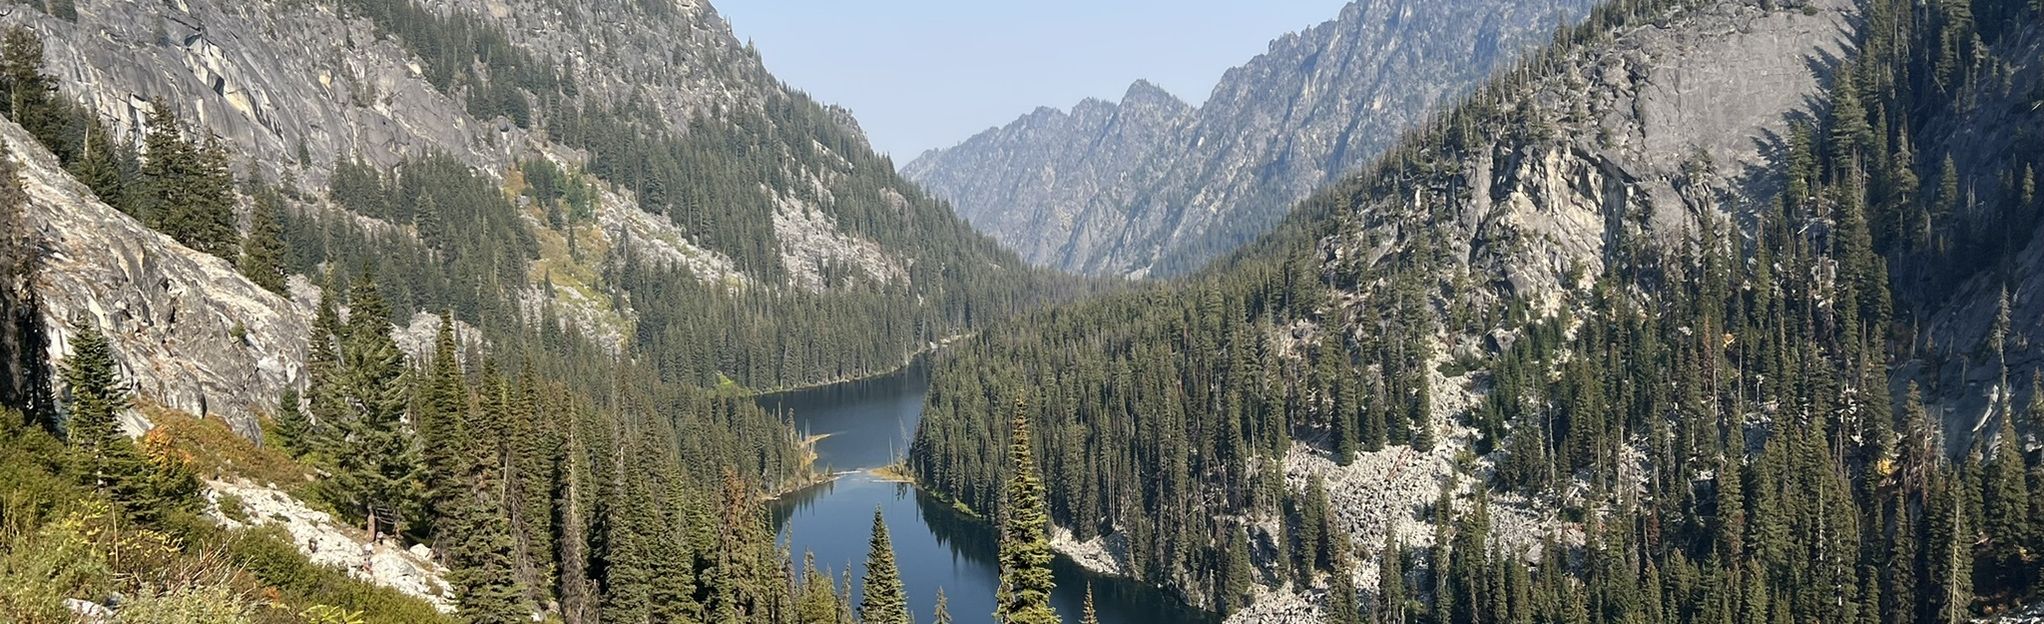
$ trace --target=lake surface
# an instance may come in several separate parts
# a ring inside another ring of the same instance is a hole
[[[855,598],[867,553],[873,511],[877,506],[885,515],[897,562],[917,622],[932,622],[936,592],[941,586],[947,597],[949,613],[960,623],[990,622],[998,580],[997,543],[993,528],[903,484],[884,481],[865,471],[903,456],[919,419],[928,382],[926,366],[920,362],[900,372],[882,377],[762,397],[757,401],[768,410],[788,410],[799,432],[828,436],[817,443],[819,463],[833,470],[852,471],[833,482],[787,495],[770,507],[780,538],[789,542],[798,560],[806,551],[836,578],[849,569],[854,578]],[[1058,586],[1052,600],[1066,622],[1077,623],[1086,584],[1093,584],[1097,614],[1103,624],[1213,623],[1216,617],[1188,607],[1159,590],[1124,580],[1091,574],[1060,556],[1053,565]]]

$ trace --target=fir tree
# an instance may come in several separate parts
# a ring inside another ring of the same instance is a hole
[[[68,389],[69,413],[65,428],[66,438],[74,452],[79,474],[92,486],[132,513],[139,511],[147,495],[149,472],[147,464],[123,429],[117,415],[129,407],[129,396],[120,377],[111,347],[95,324],[76,323],[71,341],[72,351],[62,362],[62,377]]]
[[[936,599],[933,618],[933,624],[953,624],[953,618],[949,612],[948,599],[944,592],[943,588],[939,587],[936,591]]]
[[[457,589],[461,615],[474,624],[524,624],[531,621],[531,610],[523,604],[524,592],[517,582],[515,546],[504,516],[494,503],[493,476],[477,480],[478,489],[465,498],[464,507],[454,512],[459,526],[455,529],[457,543],[450,553],[450,582]]]
[[[0,88],[6,98],[2,112],[21,125],[63,158],[65,154],[61,150],[69,143],[61,137],[64,123],[55,109],[53,97],[57,90],[55,78],[43,73],[44,45],[35,33],[22,26],[9,27],[4,37],[0,37]]]
[[[1092,584],[1088,582],[1082,603],[1081,624],[1099,624],[1099,620],[1095,609],[1094,594]]]
[[[1374,621],[1378,624],[1400,624],[1406,621],[1405,602],[1405,582],[1403,564],[1403,547],[1399,544],[1396,531],[1387,530],[1383,549],[1378,557],[1379,581]]]
[[[285,294],[286,280],[281,224],[281,199],[275,192],[268,189],[260,189],[255,194],[255,201],[250,214],[248,235],[243,239],[238,267],[243,274],[259,286],[274,293]]]
[[[2017,440],[2013,409],[2005,409],[1995,441],[1995,451],[1985,467],[1983,500],[1984,514],[1984,533],[1989,541],[1988,557],[1997,567],[2002,577],[1995,586],[2019,590],[2022,568],[2027,562],[2027,540],[2036,519],[2030,516],[2031,495],[2026,482],[2025,466]]]
[[[1411,446],[1418,451],[1431,451],[1435,445],[1436,433],[1432,415],[1432,402],[1428,376],[1423,372],[1417,375],[1416,383],[1413,387],[1413,401],[1410,413],[1413,428]]]
[[[1057,624],[1060,620],[1049,603],[1055,585],[1050,566],[1053,557],[1048,536],[1049,519],[1044,500],[1043,486],[1036,468],[1030,435],[1028,414],[1019,400],[1014,409],[1010,433],[1010,475],[1000,528],[999,556],[1002,579],[998,588],[995,619],[998,624]]]
[[[816,567],[813,553],[805,553],[803,560],[803,573],[800,591],[795,608],[795,621],[804,624],[834,624],[839,610],[838,600],[834,584],[829,575],[819,571]]]
[[[227,149],[219,140],[209,138],[201,148],[184,138],[177,116],[166,103],[157,102],[148,119],[149,132],[145,139],[145,159],[140,174],[147,199],[141,209],[144,223],[190,248],[222,258],[234,259],[242,252],[235,217],[234,179],[229,169]]]
[[[274,419],[276,439],[279,447],[294,458],[306,454],[311,425],[305,415],[299,391],[295,388],[286,388],[281,394]]]
[[[1324,621],[1330,624],[1362,624],[1362,619],[1359,606],[1358,592],[1354,580],[1345,539],[1340,539],[1344,543],[1333,547],[1333,559]]]
[[[22,189],[18,166],[12,158],[4,155],[5,144],[0,142],[0,407],[18,409],[26,422],[37,424],[52,432],[57,431],[56,412],[49,396],[42,315],[33,285],[41,260],[41,247],[27,219],[28,197]]]
[[[451,315],[443,312],[436,335],[433,355],[413,420],[420,443],[429,512],[451,506],[451,502],[474,486],[465,480],[465,462],[481,451],[470,447],[493,440],[483,436],[472,437],[466,425],[473,412],[466,378],[457,354]]]
[[[865,575],[863,579],[863,593],[859,610],[860,620],[866,624],[908,624],[910,620],[906,597],[895,561],[888,532],[881,510],[876,507]]]
[[[351,511],[361,514],[373,535],[383,526],[402,532],[408,515],[417,510],[424,484],[421,477],[420,451],[413,431],[404,421],[407,393],[402,353],[390,335],[389,312],[374,280],[365,274],[350,288],[350,308],[341,342],[337,389],[341,406],[347,411],[340,426],[345,451],[337,459],[336,484]]]

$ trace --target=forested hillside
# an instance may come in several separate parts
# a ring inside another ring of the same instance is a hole
[[[2027,603],[2039,592],[2044,415],[2031,336],[2042,330],[2024,271],[2040,239],[2034,172],[2044,161],[2044,6],[2007,0],[1780,2],[1626,0],[1606,4],[1548,48],[1412,135],[1370,169],[1303,202],[1279,231],[1199,276],[1033,314],[985,332],[939,364],[909,464],[919,482],[974,509],[999,513],[1006,405],[1025,400],[1054,522],[1080,543],[1122,545],[1122,571],[1247,621],[1317,618],[1335,622],[1833,621],[1949,623]]]
[[[748,393],[888,371],[934,343],[1082,286],[1023,266],[893,173],[846,117],[773,80],[707,5],[696,3],[463,3],[429,6],[402,0],[293,3],[141,3],[90,0],[16,6],[0,53],[7,168],[0,168],[5,384],[6,507],[0,514],[0,613],[51,623],[107,609],[136,622],[462,621],[501,622],[792,621],[796,603],[846,612],[851,588],[796,581],[767,524],[760,500],[820,478],[784,416],[762,411]],[[138,558],[129,539],[156,545]]]

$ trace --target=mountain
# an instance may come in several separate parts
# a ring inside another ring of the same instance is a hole
[[[938,365],[908,465],[920,484],[964,506],[997,517],[1009,464],[981,449],[1006,443],[1008,430],[1034,431],[1059,549],[1228,615],[1232,621],[1553,621],[1960,620],[2037,602],[2037,536],[2026,518],[2044,503],[2044,417],[2031,267],[2044,243],[2035,178],[2044,126],[2044,39],[2035,2],[1643,1],[1610,2],[1362,169],[1302,201],[1272,233],[1195,275],[1026,315],[979,334]]]
[[[51,0],[0,12],[0,139],[0,463],[12,528],[0,541],[0,611],[38,621],[180,618],[184,621],[681,621],[765,621],[796,597],[761,500],[824,480],[786,420],[750,400],[757,392],[876,374],[988,322],[1088,287],[1025,265],[894,172],[844,111],[819,104],[771,76],[707,3],[689,1],[415,3],[410,0],[263,3]]]
[[[892,368],[912,351],[1028,302],[1037,275],[893,172],[842,110],[820,105],[773,78],[706,2],[465,3],[431,9],[405,0],[343,0],[258,7],[213,3],[77,2],[75,20],[22,10],[0,19],[39,34],[61,97],[78,103],[115,141],[138,145],[159,108],[192,137],[214,137],[233,155],[232,170],[248,186],[280,190],[288,274],[348,276],[365,267],[406,278],[385,284],[396,321],[449,309],[475,326],[558,319],[612,352],[644,354],[669,379],[704,385],[726,380],[761,389],[807,384]],[[267,363],[265,383],[235,390],[175,391],[174,406],[200,413],[266,402],[297,379],[289,357]],[[428,172],[456,173],[474,188],[500,188],[516,200],[475,213],[427,215],[413,204],[432,193],[438,205],[461,197],[422,191]],[[298,303],[292,327],[304,324],[316,294]],[[280,353],[252,352],[243,370]],[[241,192],[241,221],[257,193]]]
[[[1456,0],[1447,2],[1360,0],[1344,7],[1336,19],[1272,41],[1268,51],[1225,73],[1203,105],[1192,109],[1149,83],[1137,81],[1119,103],[1084,100],[1067,113],[1042,108],[1005,126],[983,132],[954,147],[928,151],[901,169],[904,175],[950,201],[963,216],[1032,263],[1085,274],[1141,276],[1185,273],[1269,230],[1296,200],[1377,157],[1405,130],[1426,121],[1439,106],[1452,103],[1497,68],[1511,65],[1521,52],[1544,42],[1553,27],[1579,16],[1591,3],[1586,0]]]

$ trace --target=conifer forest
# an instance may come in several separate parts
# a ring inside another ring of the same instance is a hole
[[[4,1],[0,31],[0,624],[558,624],[1733,623],[1941,624],[2044,621],[2044,10],[2042,0],[1359,0],[1224,75],[1204,107],[1129,97],[1037,112],[896,167],[882,129],[769,73],[786,61],[743,20],[802,4],[728,11],[696,0]],[[1026,221],[1098,245],[1217,260],[1119,275],[1071,275],[1003,246]],[[1218,186],[1308,169],[1318,176],[1279,221],[1188,213]],[[985,221],[975,198],[1039,194],[1185,211],[1127,213],[1101,231],[1098,214],[1044,213]],[[1123,196],[1086,175],[1156,175],[1210,140],[1276,151],[1220,151],[1198,185]],[[1481,13],[1486,42],[1453,41],[1435,20]],[[1370,82],[1435,98],[1409,111],[1353,89]],[[1360,115],[1407,116],[1396,137],[1355,138]],[[1471,83],[1446,70],[1473,50],[1499,69]],[[1249,242],[1230,250],[1168,248],[1177,235]]]

